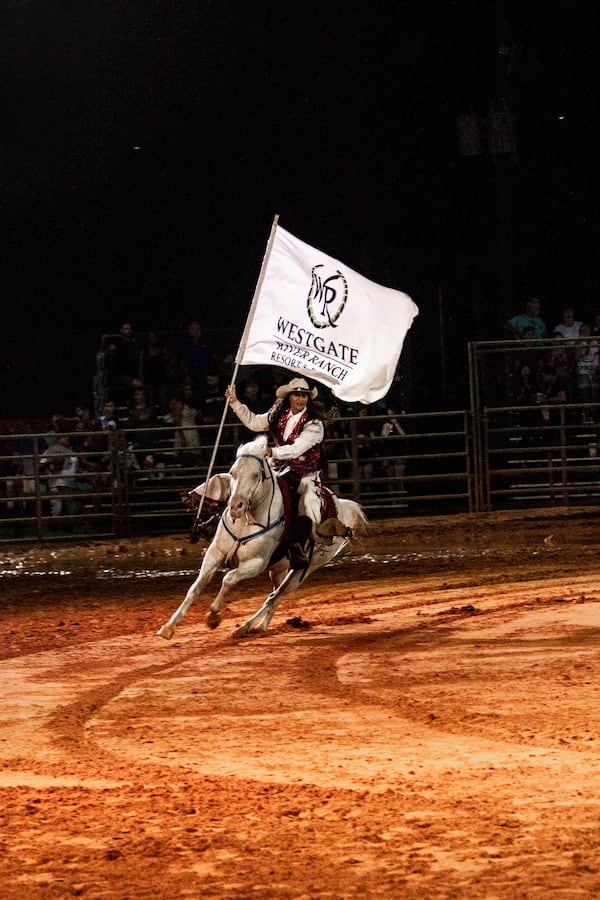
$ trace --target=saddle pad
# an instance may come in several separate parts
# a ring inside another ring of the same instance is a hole
[[[323,485],[321,488],[322,499],[321,518],[322,523],[328,519],[337,517],[337,512],[335,504],[335,495],[331,490]]]
[[[277,476],[279,486],[281,490],[284,504],[285,520],[285,539],[289,539],[293,518],[293,511],[294,509],[289,485],[285,477]],[[335,494],[328,488],[321,484],[320,492],[321,494],[321,522],[337,517],[337,512],[335,502]]]

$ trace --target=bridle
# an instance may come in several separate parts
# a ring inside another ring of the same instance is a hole
[[[270,466],[266,462],[265,458],[252,454],[238,454],[235,459],[247,458],[256,460],[260,464],[261,477],[249,497],[246,506],[246,520],[247,524],[254,524],[260,529],[259,531],[240,538],[229,528],[225,519],[226,510],[222,513],[221,521],[227,533],[240,545],[262,535],[278,526],[285,521],[285,512],[275,521],[271,523],[271,511],[275,493],[275,481],[274,474]],[[259,522],[253,517],[253,521],[250,521],[249,516],[252,509],[252,502],[257,492],[264,483],[266,479],[270,482],[271,490],[271,494],[268,506],[268,512],[266,524]]]
[[[247,512],[251,511],[253,498],[268,477],[272,482],[273,476],[272,471],[266,463],[265,458],[252,454],[245,454],[241,453],[236,455],[236,460],[246,458],[255,460],[259,463],[261,476],[247,501]],[[272,483],[271,488],[271,500],[269,504],[269,515],[272,501],[274,494],[274,484]]]

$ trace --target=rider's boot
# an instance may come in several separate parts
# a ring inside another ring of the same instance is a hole
[[[308,565],[310,561],[312,548],[312,520],[307,516],[298,516],[293,523],[292,532],[292,538],[290,548],[290,564],[292,569],[305,569]]]
[[[334,537],[352,537],[352,530],[336,517],[332,517],[327,519],[323,522],[316,526],[316,534],[321,538],[325,538],[329,544]]]

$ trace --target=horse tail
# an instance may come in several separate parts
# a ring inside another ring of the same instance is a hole
[[[338,498],[336,496],[336,504],[338,517],[342,523],[351,529],[354,534],[364,534],[368,532],[369,528],[369,522],[365,513],[360,505],[356,502],[351,500]]]

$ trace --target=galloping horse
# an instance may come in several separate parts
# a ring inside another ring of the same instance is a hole
[[[262,435],[253,441],[241,446],[229,473],[215,475],[197,489],[198,494],[206,489],[206,496],[216,500],[227,500],[227,506],[221,517],[216,533],[205,553],[199,573],[179,608],[157,633],[167,640],[172,638],[176,627],[219,569],[227,568],[219,592],[211,605],[206,621],[212,629],[220,624],[223,601],[227,593],[240,582],[258,575],[267,569],[273,589],[257,612],[233,632],[234,637],[242,637],[254,632],[266,631],[273,616],[284,596],[297,588],[310,574],[328,563],[343,550],[355,533],[365,529],[367,520],[360,506],[354,501],[335,498],[337,520],[344,525],[344,534],[317,537],[310,561],[305,569],[293,570],[283,550],[284,535],[286,530],[284,499],[276,477],[266,459],[267,437]]]

